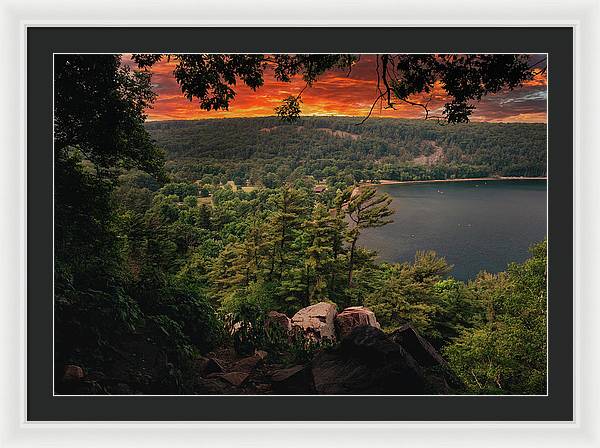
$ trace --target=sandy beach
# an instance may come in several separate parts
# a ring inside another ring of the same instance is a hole
[[[376,182],[366,182],[360,183],[359,187],[370,186],[376,186],[398,184],[407,184],[430,183],[464,182],[483,181],[513,180],[547,180],[547,177],[521,177],[501,176],[496,177],[465,178],[453,179],[445,179],[423,180],[397,181],[399,180],[380,180]]]

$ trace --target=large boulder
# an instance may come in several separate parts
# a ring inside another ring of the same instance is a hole
[[[423,371],[414,359],[399,345],[394,342],[380,330],[371,326],[361,326],[353,329],[349,335],[345,337],[337,347],[323,351],[313,359],[312,372],[316,391],[320,394],[422,394],[426,389],[426,382]]]
[[[401,346],[424,368],[427,379],[427,393],[449,393],[462,390],[464,386],[460,380],[451,370],[447,363],[433,346],[424,338],[419,333],[411,324],[406,324],[393,332],[390,337],[393,341]]]
[[[331,303],[322,302],[306,307],[300,310],[292,317],[291,322],[293,327],[301,329],[308,336],[318,339],[328,339],[335,340],[336,337],[334,320],[337,313],[336,305]]]
[[[446,366],[446,362],[432,345],[419,334],[416,329],[409,324],[406,324],[393,332],[390,336],[392,340],[403,347],[420,365],[425,367],[442,366]]]
[[[381,327],[377,321],[374,313],[368,308],[360,306],[346,308],[335,317],[335,325],[338,338],[342,339],[351,333],[354,328],[361,326],[371,326],[380,329]]]

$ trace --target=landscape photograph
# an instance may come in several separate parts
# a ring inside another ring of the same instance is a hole
[[[54,54],[54,394],[65,395],[547,395],[547,128],[548,68],[547,54],[61,54]]]

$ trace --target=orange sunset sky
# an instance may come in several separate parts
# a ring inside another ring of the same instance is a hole
[[[172,72],[177,62],[163,60],[152,68],[154,90],[158,95],[153,108],[147,111],[148,121],[267,116],[274,115],[273,109],[280,104],[282,99],[289,95],[297,95],[305,85],[299,77],[288,83],[275,81],[271,68],[265,71],[265,84],[254,92],[241,82],[233,89],[238,93],[227,111],[205,111],[200,109],[197,100],[189,101],[183,96]],[[315,115],[366,116],[376,96],[376,84],[375,55],[361,55],[359,62],[353,66],[350,76],[347,76],[347,70],[334,70],[323,75],[302,94],[302,115]],[[537,75],[523,87],[510,91],[505,91],[485,97],[478,104],[470,120],[475,121],[504,122],[546,122],[547,76],[545,72]],[[372,117],[423,118],[422,109],[405,104],[399,104],[395,110],[375,108]],[[432,98],[429,107],[433,114],[438,114],[445,101],[445,94],[441,86],[437,85],[433,93],[422,97],[416,96],[410,99],[417,101]],[[531,61],[538,61],[546,55],[531,55]],[[125,55],[124,62],[131,64],[129,57]]]

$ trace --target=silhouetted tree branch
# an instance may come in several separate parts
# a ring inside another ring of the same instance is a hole
[[[484,96],[506,89],[512,90],[546,70],[546,67],[535,69],[546,61],[545,58],[530,65],[530,56],[522,54],[445,54],[441,55],[397,54],[376,55],[377,98],[362,123],[370,117],[377,103],[388,109],[395,109],[396,100],[423,109],[423,119],[433,118],[449,123],[468,122],[477,102]],[[178,61],[173,73],[184,95],[190,100],[197,99],[204,110],[227,110],[236,93],[234,88],[239,80],[255,91],[264,84],[264,73],[269,67],[278,81],[288,82],[299,75],[306,85],[297,96],[287,96],[275,110],[278,116],[287,121],[297,120],[301,113],[301,94],[323,75],[330,70],[346,68],[350,77],[353,65],[359,60],[357,55],[285,54],[278,55],[200,54],[175,54],[166,56]],[[440,115],[432,115],[429,106],[431,99],[424,103],[414,97],[418,95],[430,94],[437,84],[448,96]],[[148,68],[162,59],[161,55],[134,54],[133,59],[140,68]]]

